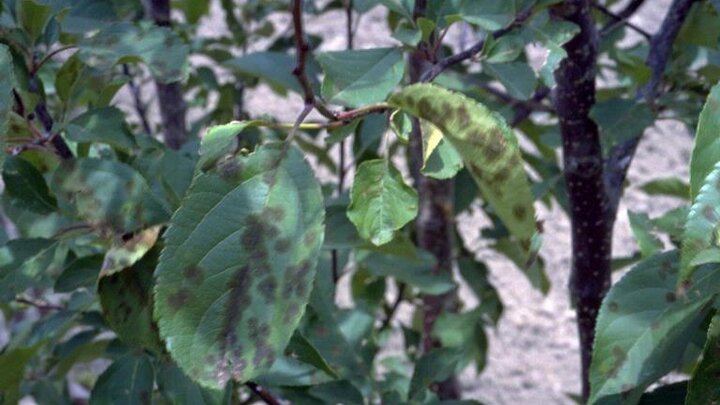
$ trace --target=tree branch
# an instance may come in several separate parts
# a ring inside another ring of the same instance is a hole
[[[296,65],[292,72],[300,84],[303,90],[305,104],[313,106],[318,110],[318,112],[327,118],[332,120],[336,120],[336,114],[329,110],[321,101],[316,99],[312,86],[306,72],[306,62],[307,56],[310,50],[309,44],[305,40],[302,14],[303,4],[303,0],[292,0],[292,12],[294,33],[294,37],[296,52]]]
[[[258,397],[264,402],[268,405],[282,405],[281,401],[273,396],[270,392],[255,383],[251,382],[247,382],[245,385]]]
[[[132,76],[130,72],[127,64],[123,64],[123,73],[128,79],[128,83],[131,94],[133,98],[133,103],[137,114],[139,118],[144,131],[147,135],[152,135],[152,131],[147,117],[147,111],[146,106],[142,100],[141,89],[136,85]]]
[[[671,55],[674,42],[695,0],[673,0],[658,32],[652,37],[646,63],[651,68],[651,78],[645,85],[638,90],[637,97],[652,105],[657,97],[666,66]],[[613,148],[610,152],[605,165],[605,176],[604,181],[610,197],[610,208],[609,213],[612,217],[616,215],[626,176],[642,135],[639,134],[633,138]]]
[[[570,290],[576,313],[580,345],[582,376],[582,397],[587,400],[590,390],[589,373],[596,318],[603,298],[610,285],[611,265],[612,220],[607,216],[608,200],[603,181],[603,161],[598,127],[588,114],[595,103],[595,83],[598,48],[598,36],[591,13],[589,0],[566,0],[553,10],[553,14],[577,25],[581,29],[574,38],[563,46],[568,56],[561,63],[555,74],[556,83],[555,105],[560,125],[562,139],[564,175],[569,197],[572,243]]]
[[[419,80],[421,82],[429,82],[433,80],[445,70],[453,66],[473,57],[481,52],[485,45],[485,39],[482,39],[466,50],[447,57],[440,60],[429,69],[423,73]],[[533,8],[529,6],[518,13],[509,25],[490,34],[495,39],[502,37],[527,20],[531,15]]]
[[[183,96],[183,92],[181,82],[164,83],[155,79],[156,88],[164,132],[164,140],[166,145],[173,149],[178,149],[187,141],[186,116],[187,107]],[[158,26],[169,27],[171,26],[170,4],[169,0],[145,0],[146,13]]]
[[[599,34],[604,35],[610,32],[620,25],[624,25],[632,29],[649,40],[651,39],[652,35],[645,30],[629,21],[629,17],[623,17],[619,15],[614,13],[610,10],[604,6],[599,4],[595,4],[592,6],[615,21],[615,24],[609,24],[610,29],[604,28]]]
[[[645,0],[631,0],[620,12],[613,14],[618,17],[612,22],[605,25],[601,30],[601,35],[604,35],[615,29],[633,16],[645,2]]]

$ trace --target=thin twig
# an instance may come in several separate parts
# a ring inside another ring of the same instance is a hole
[[[597,3],[592,6],[614,20],[616,25],[624,25],[632,29],[649,40],[653,37],[651,34],[642,28],[629,21],[629,17],[623,17],[614,13],[606,7]],[[603,35],[609,33],[614,27],[608,30],[604,29],[600,32],[602,36]]]
[[[30,75],[35,75],[44,64],[48,61],[54,56],[64,51],[77,48],[77,45],[69,45],[57,49],[48,53],[38,62],[33,65],[29,72]]]
[[[482,39],[468,49],[440,60],[424,73],[419,80],[421,82],[429,82],[433,80],[445,70],[453,66],[473,57],[481,52],[485,45],[485,39]],[[493,39],[498,39],[511,31],[516,27],[524,23],[532,15],[532,7],[527,7],[516,15],[513,21],[507,26],[491,33]]]
[[[146,134],[151,135],[152,133],[150,125],[148,121],[147,114],[147,110],[146,106],[142,100],[141,88],[137,86],[132,75],[130,73],[129,68],[127,64],[123,64],[123,73],[128,79],[128,85],[133,98],[133,103],[136,111],[141,123],[142,127]]]
[[[601,35],[605,35],[624,23],[622,22],[627,20],[634,15],[645,2],[645,0],[632,0],[621,10],[615,14],[619,19],[609,23],[604,26],[600,31]]]
[[[267,405],[282,405],[281,401],[273,396],[269,391],[253,382],[247,382],[245,385],[257,396],[264,401]]]
[[[21,297],[16,297],[15,302],[33,307],[42,310],[62,310],[66,309],[62,306],[54,304],[50,304],[43,301],[37,300],[32,300],[27,298]]]
[[[292,72],[302,87],[305,104],[317,108],[318,112],[327,118],[335,121],[336,115],[325,106],[320,100],[316,99],[312,86],[306,71],[306,62],[307,56],[310,50],[309,44],[305,40],[302,14],[303,4],[303,0],[293,0],[292,5],[292,10],[296,56],[296,65]]]

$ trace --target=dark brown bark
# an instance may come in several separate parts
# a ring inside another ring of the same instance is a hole
[[[603,298],[610,285],[611,268],[610,264],[612,232],[614,218],[608,215],[609,203],[603,179],[603,161],[598,126],[588,115],[595,102],[595,81],[597,50],[597,35],[588,0],[567,0],[554,9],[554,15],[578,25],[581,31],[563,47],[569,55],[560,65],[555,74],[557,85],[554,101],[561,128],[565,179],[568,191],[571,216],[572,252],[570,290],[576,313],[580,341],[582,376],[582,395],[586,400],[590,389],[588,379],[596,317]]]
[[[178,149],[187,141],[186,116],[186,103],[183,97],[183,90],[180,82],[164,83],[156,79],[155,82],[161,116],[165,144],[172,149]],[[169,0],[145,0],[145,7],[148,18],[152,19],[157,26],[171,27],[170,9],[171,11]]]

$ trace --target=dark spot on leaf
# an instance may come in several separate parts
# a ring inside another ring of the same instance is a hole
[[[277,284],[274,277],[271,275],[267,275],[260,283],[258,287],[266,302],[268,304],[272,303],[274,299],[276,288],[277,290]]]
[[[432,104],[425,98],[421,98],[417,104],[417,108],[419,113],[422,114],[430,115],[434,115]]]
[[[665,298],[668,303],[672,303],[676,301],[676,297],[675,293],[671,292],[667,292]]]
[[[266,207],[266,212],[270,219],[271,220],[275,222],[279,222],[283,220],[285,215],[285,210],[281,207]]]
[[[280,240],[279,238],[275,244],[275,250],[279,253],[284,253],[288,251],[290,247],[290,240],[286,238],[281,238]]]
[[[712,222],[716,222],[717,220],[717,216],[716,216],[714,208],[711,206],[705,206],[702,211],[703,215],[708,221]]]
[[[185,268],[183,273],[185,277],[190,283],[195,284],[199,284],[203,279],[203,270],[198,266],[189,266]]]
[[[315,241],[317,237],[317,235],[315,231],[311,230],[305,234],[303,242],[304,242],[305,246],[311,246]]]
[[[192,297],[189,291],[185,289],[182,289],[169,296],[167,302],[170,307],[174,310],[178,310],[187,304],[188,304]]]
[[[482,150],[483,156],[490,162],[496,161],[501,158],[502,155],[505,148],[504,144],[500,142],[489,142]]]
[[[470,118],[469,114],[465,105],[461,105],[456,111],[456,117],[461,127],[465,127],[469,124],[470,120]]]
[[[610,302],[608,306],[609,311],[614,312],[618,312],[619,308],[619,306],[617,302],[613,301],[614,302]]]
[[[527,208],[521,205],[517,205],[513,207],[513,216],[519,221],[520,221],[524,220],[527,215]]]

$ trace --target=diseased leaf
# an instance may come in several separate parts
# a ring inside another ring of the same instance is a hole
[[[295,147],[287,148],[281,144],[274,143],[260,146],[254,153],[236,155],[231,147],[228,155],[215,165],[199,171],[165,234],[165,245],[156,271],[155,316],[168,351],[182,369],[194,380],[207,387],[222,388],[229,380],[246,381],[268,370],[287,344],[302,315],[309,297],[323,237],[324,206],[320,187],[309,165]]]
[[[693,149],[690,161],[690,178],[691,200],[695,200],[703,184],[717,162],[720,161],[720,83],[712,88],[699,118]]]
[[[690,264],[698,254],[706,249],[719,247],[720,229],[720,161],[707,177],[702,187],[695,198],[688,214],[682,239],[681,262],[680,273],[678,283],[685,283],[691,280],[695,268]]]
[[[715,314],[709,326],[708,333],[701,359],[694,370],[688,386],[686,404],[710,404],[720,402],[720,386],[717,382],[717,377],[720,372],[720,315]]]
[[[2,166],[5,158],[5,152],[6,138],[9,127],[9,116],[12,109],[13,102],[12,89],[14,85],[14,78],[13,59],[8,47],[4,44],[0,44],[0,166]]]
[[[325,76],[322,87],[322,95],[330,102],[350,107],[360,107],[368,104],[385,100],[387,96],[400,82],[404,76],[405,63],[402,50],[398,48],[375,48],[373,49],[342,51],[319,53],[316,57],[323,69]]]
[[[19,208],[29,210],[39,214],[48,214],[54,212],[57,208],[57,203],[55,198],[50,195],[46,181],[40,172],[29,162],[17,156],[12,156],[5,160],[3,168],[2,176],[5,187],[5,192],[9,198],[12,204]]]
[[[153,272],[157,264],[159,249],[152,249],[141,261],[108,275],[101,275],[98,283],[97,290],[104,317],[108,324],[123,342],[130,345],[134,345],[159,353],[163,353],[162,344],[153,317],[152,287],[153,283]]]
[[[364,161],[358,166],[350,197],[351,201],[347,213],[349,219],[356,227],[361,237],[377,245],[388,243],[393,237],[394,232],[416,217],[418,209],[417,192],[405,183],[400,172],[389,162],[383,159]]]
[[[135,141],[132,137],[125,121],[125,117],[122,111],[114,107],[103,107],[89,110],[74,119],[65,125],[66,134],[68,139],[75,142],[86,142],[90,143],[94,142],[105,143],[123,150],[128,151],[136,147]]]
[[[129,166],[116,161],[87,158],[64,162],[55,172],[50,183],[50,188],[58,198],[59,207],[64,211],[74,215],[91,226],[98,228],[108,228],[121,235],[164,222],[169,219],[170,211],[152,192],[142,176]]]
[[[116,405],[132,404],[147,405],[151,404],[152,393],[154,382],[154,371],[150,359],[143,353],[129,353],[114,362],[100,375],[91,392],[89,403],[93,405]]]
[[[649,257],[637,265],[611,289],[604,300],[598,317],[590,376],[592,391],[589,403],[594,405],[635,404],[647,387],[679,364],[689,340],[710,309],[709,303],[720,290],[720,272],[715,264],[700,269],[694,283],[684,291],[676,289],[678,266],[678,252],[669,252]]]
[[[440,129],[445,137],[455,148],[480,188],[482,195],[513,234],[523,240],[529,240],[535,232],[535,211],[533,205],[533,197],[528,180],[523,167],[523,162],[515,135],[502,118],[481,104],[462,95],[431,84],[418,84],[407,87],[390,98],[390,104],[428,121]]]
[[[134,265],[139,260],[155,245],[160,231],[160,226],[155,226],[139,232],[135,235],[124,235],[117,238],[106,252],[103,262],[100,277],[105,277]]]
[[[463,167],[462,158],[455,148],[449,141],[443,138],[429,156],[425,160],[424,165],[421,169],[421,173],[426,176],[437,179],[446,179],[453,178]]]
[[[160,27],[150,24],[135,25],[125,22],[118,22],[106,26],[97,33],[79,44],[78,57],[88,65],[103,70],[108,70],[118,63],[140,60],[146,63],[154,76],[163,83],[167,83],[184,80],[187,74],[189,49],[178,35],[166,27]]]

